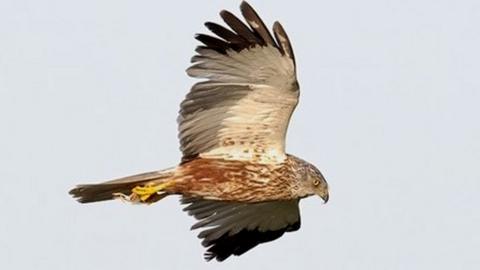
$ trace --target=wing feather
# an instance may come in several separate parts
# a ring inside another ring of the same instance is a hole
[[[248,41],[241,36],[222,26],[218,24],[211,22],[206,22],[205,25],[208,29],[221,38],[227,41],[232,45],[233,49],[237,50],[240,49],[242,44],[246,44],[247,42]]]
[[[226,24],[234,31],[240,36],[247,40],[250,44],[262,44],[263,42],[246,26],[243,22],[230,12],[228,11],[224,10],[220,12],[220,15]]]
[[[289,120],[298,101],[299,92],[291,46],[286,35],[281,26],[274,27],[275,40],[256,12],[244,1],[241,5],[241,11],[247,22],[247,25],[229,11],[221,11],[221,16],[230,29],[211,22],[205,24],[216,36],[198,34],[195,38],[205,45],[196,48],[197,55],[191,58],[192,66],[186,70],[188,75],[205,80],[194,85],[182,103],[178,119],[179,127],[179,136],[184,162],[198,156],[239,160],[247,160],[262,163],[277,163],[285,160],[285,138]]]
[[[262,20],[258,15],[254,9],[246,2],[242,2],[241,6],[240,7],[242,14],[250,26],[255,32],[258,36],[260,36],[265,43],[266,45],[275,46],[276,46],[276,44],[272,37],[272,36]]]
[[[192,226],[192,229],[204,229],[199,233],[198,237],[202,239],[202,245],[206,247],[207,251],[204,256],[208,260],[215,258],[220,262],[232,255],[240,255],[262,243],[274,240],[280,237],[286,232],[294,231],[300,229],[300,215],[298,205],[298,200],[276,201],[257,203],[244,203],[209,200],[194,198],[182,197],[181,203],[189,205],[183,209],[190,215],[194,216],[199,221]]]
[[[283,54],[285,54],[290,58],[292,59],[295,64],[295,59],[292,46],[291,45],[290,41],[282,25],[281,25],[278,21],[274,23],[273,29],[275,37],[280,48]]]

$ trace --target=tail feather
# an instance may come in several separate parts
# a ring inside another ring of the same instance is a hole
[[[156,171],[139,174],[97,184],[84,184],[78,185],[68,192],[81,203],[88,203],[102,201],[111,200],[117,197],[117,194],[123,194],[128,196],[132,193],[132,189],[140,185],[145,185],[151,182],[169,178],[173,175],[173,171],[169,170],[170,171]]]

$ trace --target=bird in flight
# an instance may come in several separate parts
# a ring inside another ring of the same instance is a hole
[[[187,70],[188,76],[205,79],[195,84],[182,102],[178,118],[179,139],[183,156],[181,162],[174,168],[139,174],[97,184],[81,184],[71,190],[70,194],[82,203],[87,203],[115,199],[120,199],[139,204],[152,204],[169,195],[180,195],[184,210],[198,221],[191,228],[201,230],[199,237],[207,250],[204,256],[207,261],[215,259],[221,262],[232,255],[240,255],[260,244],[277,239],[285,233],[298,230],[300,226],[299,200],[312,195],[318,195],[327,203],[329,196],[327,182],[315,166],[295,156],[285,152],[285,139],[289,121],[299,99],[299,85],[296,78],[296,66],[293,50],[287,34],[279,22],[275,22],[271,33],[248,2],[242,2],[240,8],[246,23],[225,9],[219,14],[228,27],[211,22],[204,23],[213,34],[198,34],[195,38],[203,44],[196,48],[196,54],[191,58],[192,65]]]

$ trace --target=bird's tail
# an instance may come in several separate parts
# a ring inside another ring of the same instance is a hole
[[[117,179],[99,184],[86,184],[78,185],[68,192],[81,203],[88,203],[115,199],[117,198],[124,199],[131,202],[146,203],[152,203],[164,198],[167,194],[164,190],[174,182],[170,180],[174,173],[174,170],[165,170],[161,171],[156,171],[139,174]]]

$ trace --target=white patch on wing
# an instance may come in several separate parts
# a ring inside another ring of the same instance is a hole
[[[252,20],[249,20],[248,23],[254,28],[258,28],[261,26],[259,24]]]

